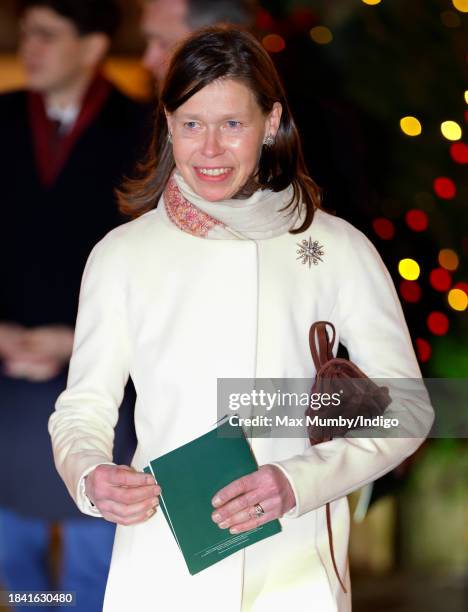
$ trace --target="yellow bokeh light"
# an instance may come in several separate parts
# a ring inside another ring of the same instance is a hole
[[[381,0],[362,0],[362,2],[368,5],[375,5],[380,4]]]
[[[462,135],[462,131],[460,125],[454,121],[444,121],[441,125],[441,131],[444,137],[449,140],[454,141],[460,140]]]
[[[468,306],[468,296],[463,290],[454,288],[450,290],[448,294],[448,302],[452,309],[459,311],[464,311]]]
[[[310,31],[310,35],[313,41],[319,44],[326,44],[330,43],[333,39],[333,35],[329,28],[322,26],[315,26]]]
[[[465,102],[468,104],[468,91],[467,89],[464,93]]]
[[[446,270],[453,271],[457,269],[459,264],[459,258],[455,251],[451,249],[442,249],[439,253],[438,259],[440,266],[446,269]]]
[[[417,136],[421,134],[422,128],[421,124],[417,118],[412,116],[405,116],[400,121],[400,128],[406,135],[411,136]]]
[[[400,275],[406,280],[417,280],[420,274],[420,266],[415,260],[408,258],[400,260],[398,266],[398,270]]]
[[[453,6],[458,10],[461,12],[468,12],[468,0],[452,0]]]

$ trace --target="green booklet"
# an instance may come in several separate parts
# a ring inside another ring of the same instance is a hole
[[[239,534],[230,534],[229,529],[221,529],[213,522],[211,515],[214,510],[211,501],[216,492],[231,482],[256,470],[257,465],[249,444],[244,435],[242,429],[226,421],[208,433],[152,461],[143,471],[153,474],[161,488],[160,506],[184,557],[190,574],[195,574],[239,550],[282,531],[278,519],[268,522],[255,529]]]

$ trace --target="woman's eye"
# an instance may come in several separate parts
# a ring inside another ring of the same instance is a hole
[[[228,127],[232,128],[236,128],[240,127],[241,123],[239,121],[233,120],[228,120],[227,123]]]
[[[184,127],[185,127],[189,129],[195,129],[199,126],[198,122],[194,121],[189,121],[184,123]]]

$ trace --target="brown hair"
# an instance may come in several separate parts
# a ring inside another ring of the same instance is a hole
[[[180,46],[173,56],[162,90],[156,117],[152,143],[145,160],[139,167],[139,178],[126,180],[118,194],[120,211],[135,218],[156,207],[175,166],[171,145],[168,139],[168,130],[165,112],[172,113],[192,96],[209,84],[219,79],[233,79],[243,82],[253,92],[260,107],[265,115],[271,112],[275,101],[282,105],[281,121],[273,146],[263,148],[256,176],[257,183],[262,187],[277,192],[293,185],[293,197],[288,207],[297,210],[302,201],[306,207],[306,215],[302,226],[291,233],[298,233],[307,229],[312,222],[315,208],[319,208],[321,201],[320,190],[308,174],[304,161],[298,132],[291,114],[280,79],[269,56],[257,40],[247,32],[231,25],[206,28],[195,33]]]

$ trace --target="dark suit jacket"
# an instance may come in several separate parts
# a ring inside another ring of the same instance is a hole
[[[118,214],[113,191],[124,175],[130,173],[148,138],[150,125],[148,108],[129,99],[113,87],[101,110],[77,140],[65,166],[54,183],[48,188],[41,183],[35,161],[27,92],[19,91],[0,96],[0,174],[1,178],[0,267],[0,320],[15,322],[27,326],[58,324],[74,325],[81,277],[87,257],[94,244],[122,220]],[[80,515],[54,468],[47,423],[58,395],[66,385],[66,372],[48,383],[33,383],[0,377],[0,506],[12,508],[26,515],[54,519]],[[121,422],[117,428],[115,460],[119,463],[128,463],[135,447],[132,391],[128,391],[121,413]]]

